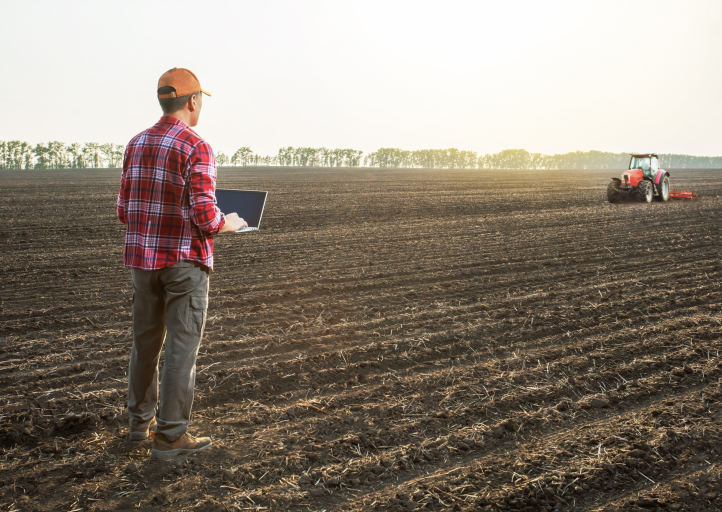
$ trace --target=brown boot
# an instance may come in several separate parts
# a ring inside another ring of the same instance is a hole
[[[130,441],[141,441],[147,439],[149,435],[149,431],[154,431],[156,427],[156,420],[154,416],[149,423],[145,428],[131,428],[129,437]]]
[[[178,439],[174,441],[169,441],[166,436],[160,433],[154,434],[153,449],[152,447],[151,458],[158,459],[169,459],[178,455],[197,452],[211,446],[211,439],[207,437],[195,438],[186,432]]]

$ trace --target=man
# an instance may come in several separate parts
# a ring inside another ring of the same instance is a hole
[[[150,430],[155,430],[151,457],[167,458],[208,448],[212,442],[209,438],[195,438],[187,432],[194,392],[196,359],[205,324],[208,299],[209,273],[213,267],[213,236],[220,233],[234,232],[248,224],[235,213],[225,215],[216,207],[215,192],[216,169],[212,148],[190,128],[197,125],[202,106],[202,89],[196,76],[187,69],[175,68],[163,74],[158,83],[158,99],[164,115],[155,125],[134,137],[126,148],[116,215],[126,226],[124,265],[131,268],[133,288],[133,344],[128,375],[129,383],[128,406],[131,440],[147,439]],[[158,405],[158,361],[165,340],[165,357]]]

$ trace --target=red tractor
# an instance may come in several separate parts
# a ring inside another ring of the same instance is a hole
[[[610,203],[617,203],[625,200],[636,200],[641,202],[650,203],[654,199],[665,202],[670,199],[669,171],[659,168],[658,155],[650,152],[645,154],[632,154],[628,170],[621,174],[621,178],[613,178],[607,189],[607,196]]]

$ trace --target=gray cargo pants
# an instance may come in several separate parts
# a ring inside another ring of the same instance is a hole
[[[128,409],[131,428],[144,428],[155,415],[157,422],[156,432],[164,434],[171,441],[176,440],[186,432],[190,416],[194,393],[196,360],[205,324],[208,300],[209,278],[207,271],[188,262],[181,262],[163,269],[150,271],[132,269],[133,297],[132,317],[133,321],[133,344],[128,375],[129,382]],[[160,401],[158,405],[158,363],[165,339],[165,355],[162,376],[160,380]]]

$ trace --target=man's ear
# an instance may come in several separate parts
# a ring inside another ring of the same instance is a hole
[[[197,96],[194,94],[192,94],[189,99],[188,102],[188,109],[190,112],[194,112],[196,110],[197,106]]]

